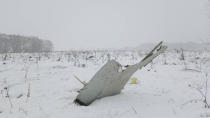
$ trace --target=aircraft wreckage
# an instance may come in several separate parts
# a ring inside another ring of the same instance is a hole
[[[139,63],[132,65],[128,66],[127,68],[123,70],[123,66],[119,63],[114,60],[108,61],[92,78],[88,83],[85,83],[80,80],[77,78],[80,82],[82,82],[84,86],[79,92],[79,93],[74,101],[74,102],[79,104],[82,105],[87,106],[93,102],[94,100],[102,98],[108,96],[112,96],[120,93],[132,75],[139,69],[140,69],[145,66],[149,63],[156,57],[162,53],[167,49],[167,47],[162,45],[162,40],[158,45],[153,48]]]

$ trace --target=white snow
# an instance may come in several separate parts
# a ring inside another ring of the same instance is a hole
[[[140,61],[145,56],[145,52],[127,51],[78,51],[47,53],[21,54],[8,54],[7,60],[3,61],[4,54],[0,54],[0,118],[85,118],[157,118],[205,118],[210,117],[210,109],[205,108],[201,92],[205,92],[205,73],[209,74],[209,65],[210,55],[208,51],[184,51],[186,61],[180,60],[181,51],[177,50],[170,50],[158,57],[150,64],[141,70],[139,70],[132,76],[138,78],[138,84],[131,84],[129,81],[121,94],[96,100],[89,106],[80,106],[73,103],[78,93],[76,92],[84,86],[74,78],[74,75],[78,76],[81,80],[88,82],[95,73],[105,64],[107,60],[114,59],[124,65],[133,64]],[[208,99],[210,94],[207,93],[207,97]],[[8,91],[9,97],[6,96]],[[186,67],[182,64],[186,63]],[[210,98],[206,101],[210,102]]]

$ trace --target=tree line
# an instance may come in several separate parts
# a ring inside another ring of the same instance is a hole
[[[40,39],[37,37],[29,36],[13,35],[4,34],[0,33],[0,53],[12,53],[29,52],[29,53],[36,52],[48,52],[53,51],[53,46],[52,42],[48,40],[44,40]]]

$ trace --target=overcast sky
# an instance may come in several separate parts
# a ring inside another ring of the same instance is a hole
[[[142,43],[153,42],[155,43],[161,40],[168,42],[186,42],[191,41],[200,42],[200,40],[206,40],[209,32],[209,26],[207,0],[0,0],[0,32],[2,33],[27,35],[31,35],[50,40],[54,43],[56,50],[63,50],[75,48],[118,48],[130,46],[136,46]]]

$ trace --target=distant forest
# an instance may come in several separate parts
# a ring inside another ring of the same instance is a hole
[[[53,45],[51,41],[47,40],[42,40],[37,37],[29,36],[13,35],[4,34],[0,33],[0,53],[12,53],[29,52],[29,53],[36,52],[48,52],[53,51]]]

